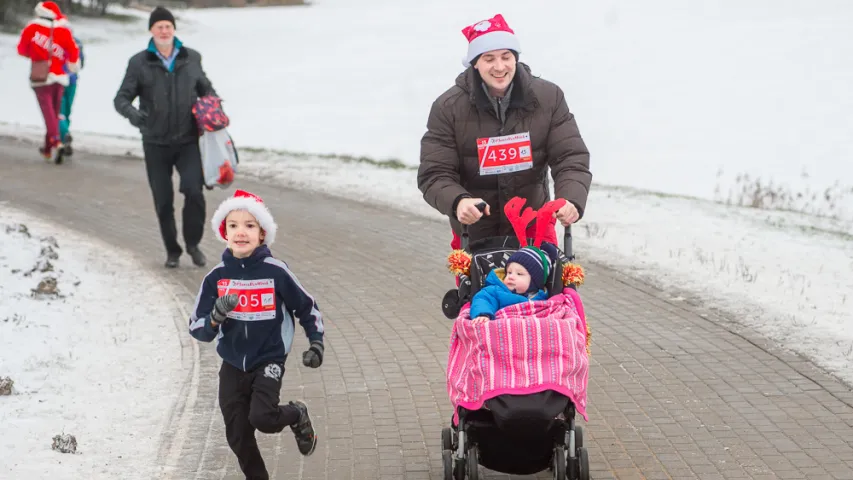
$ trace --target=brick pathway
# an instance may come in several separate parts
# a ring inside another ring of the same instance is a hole
[[[798,357],[783,352],[757,336],[606,268],[587,264],[588,280],[582,290],[593,333],[589,425],[585,425],[594,479],[853,479],[853,392]],[[325,196],[246,181],[241,186],[259,193],[272,209],[282,231],[274,252],[288,261],[307,288],[315,294],[327,318],[327,361],[320,370],[305,369],[296,358],[288,361],[282,398],[304,397],[313,410],[321,440],[315,455],[303,461],[296,453],[290,432],[260,438],[273,478],[331,479],[441,479],[440,430],[451,414],[443,382],[450,323],[441,314],[438,302],[452,281],[442,266],[447,252],[446,226],[398,212],[356,204]],[[187,309],[206,270],[191,267],[186,255],[179,271],[162,270],[163,253],[141,162],[79,154],[72,164],[58,167],[39,160],[33,146],[0,139],[0,200],[128,249],[172,285]],[[225,442],[215,393],[219,361],[211,345],[192,342],[182,329],[187,378],[160,451],[166,479],[240,479],[236,463]],[[223,248],[206,232],[203,249],[213,261]],[[218,191],[207,195],[210,207],[225,195]],[[293,352],[302,352],[307,342],[299,335]],[[487,479],[510,478],[493,472],[484,472]]]

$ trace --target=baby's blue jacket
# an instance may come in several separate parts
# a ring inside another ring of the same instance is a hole
[[[474,295],[471,303],[470,316],[473,319],[479,316],[485,316],[493,320],[497,311],[505,307],[528,301],[545,300],[548,298],[547,294],[544,290],[540,290],[532,297],[514,293],[505,285],[493,270],[488,275],[486,281],[486,285]]]

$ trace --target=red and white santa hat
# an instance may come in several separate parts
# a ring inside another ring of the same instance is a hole
[[[255,218],[265,234],[264,244],[270,245],[274,242],[277,230],[277,225],[274,220],[272,215],[259,196],[243,190],[237,189],[233,196],[222,202],[214,213],[211,219],[211,225],[220,241],[227,242],[226,225],[225,220],[228,214],[235,210],[243,210],[248,211]]]
[[[464,66],[469,66],[477,56],[490,51],[508,49],[520,53],[520,43],[514,32],[509,26],[501,14],[496,14],[493,18],[487,19],[466,27],[462,31],[469,43],[466,57],[462,61]]]
[[[55,2],[51,1],[44,1],[36,4],[34,11],[36,16],[42,18],[53,20],[60,20],[64,17],[59,6]]]

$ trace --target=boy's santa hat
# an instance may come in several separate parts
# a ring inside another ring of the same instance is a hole
[[[496,14],[495,16],[464,28],[462,31],[469,43],[466,57],[462,61],[464,66],[470,66],[476,57],[490,51],[508,49],[520,53],[520,42],[501,14]]]
[[[274,242],[277,230],[277,225],[274,220],[272,215],[259,196],[243,190],[237,189],[233,196],[222,202],[214,213],[211,220],[211,225],[218,238],[222,241],[227,243],[226,225],[225,220],[228,214],[235,210],[243,210],[248,211],[255,218],[265,234],[264,244],[270,245]]]
[[[64,18],[60,8],[55,2],[51,1],[44,1],[36,4],[34,11],[36,16],[42,18],[53,20],[58,20]]]

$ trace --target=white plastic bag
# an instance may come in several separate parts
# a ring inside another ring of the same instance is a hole
[[[209,190],[215,187],[226,188],[234,181],[234,177],[237,171],[238,157],[236,148],[226,128],[212,132],[206,131],[199,137],[199,141],[205,185]]]

